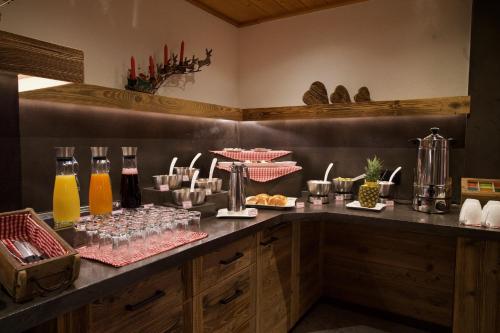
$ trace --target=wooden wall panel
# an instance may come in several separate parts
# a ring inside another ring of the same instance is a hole
[[[452,326],[455,253],[455,239],[441,236],[396,231],[375,227],[358,226],[345,223],[329,223],[325,221],[324,269],[324,296],[331,297],[445,326]]]
[[[83,83],[84,79],[84,55],[82,51],[18,35],[3,31],[0,31],[0,69],[18,74],[22,74],[78,83]]]

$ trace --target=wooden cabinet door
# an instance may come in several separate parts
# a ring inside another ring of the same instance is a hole
[[[249,265],[249,267],[206,290],[200,294],[195,296],[193,300],[194,306],[194,332],[198,333],[219,332],[242,332],[251,330],[252,324],[251,320],[255,317],[255,264]]]
[[[257,265],[257,328],[259,332],[267,333],[280,332],[287,332],[291,325],[291,307],[292,287],[291,283],[292,267],[292,227],[290,223],[286,223],[268,228],[258,234]]]
[[[129,287],[125,290],[102,298],[89,306],[89,332],[96,333],[104,332],[108,333],[112,332],[121,333],[131,332],[135,333],[140,332],[157,333],[164,332],[183,332],[185,326],[183,301],[185,293],[182,268],[178,267],[153,275],[149,278]]]

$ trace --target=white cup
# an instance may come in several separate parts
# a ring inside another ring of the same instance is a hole
[[[482,226],[487,227],[500,227],[500,201],[489,200],[487,203],[483,208],[482,214],[481,217],[481,222]]]
[[[481,225],[482,208],[479,200],[475,199],[469,199],[471,198],[465,200],[463,204],[460,212],[459,219],[460,224],[469,225],[474,225],[478,226]]]

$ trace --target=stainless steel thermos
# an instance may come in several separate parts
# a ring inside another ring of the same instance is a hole
[[[238,163],[236,162],[232,164],[230,172],[228,200],[228,211],[235,212],[243,211],[246,207],[246,195],[245,193],[246,179],[248,179],[248,168],[242,163]]]
[[[418,211],[429,213],[444,213],[449,211],[451,203],[452,189],[451,179],[449,175],[449,150],[450,140],[438,134],[439,128],[430,128],[431,134],[422,139],[420,138],[414,140],[418,145],[417,163],[414,182],[413,208]]]

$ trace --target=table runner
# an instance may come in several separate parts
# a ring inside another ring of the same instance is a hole
[[[133,247],[128,251],[116,253],[118,251],[113,251],[110,249],[100,249],[97,244],[89,247],[83,247],[76,249],[82,258],[94,260],[116,267],[121,267],[172,249],[207,237],[208,233],[181,230],[177,232],[173,236],[163,235],[160,241],[152,243],[152,247],[146,250],[140,250]],[[152,242],[149,238],[147,241]]]

